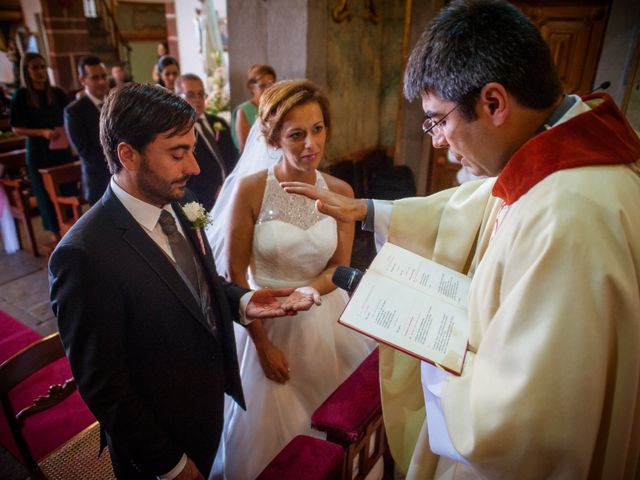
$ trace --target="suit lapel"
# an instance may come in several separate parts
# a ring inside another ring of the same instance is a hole
[[[78,101],[84,101],[84,109],[88,116],[90,120],[99,119],[100,111],[89,97],[85,96]]]
[[[181,206],[178,202],[173,202],[172,206],[180,221],[183,229],[195,252],[210,280],[212,280],[212,275],[215,271],[215,266],[209,245],[206,239],[202,228],[197,229],[193,227],[191,223],[186,217]],[[217,278],[217,272],[213,276]],[[199,231],[200,238],[198,238],[198,229]]]
[[[199,123],[199,127],[202,131],[203,142],[205,146],[210,152],[219,166],[221,170],[221,176],[224,181],[226,174],[224,159],[221,152],[216,140],[207,128]],[[204,123],[209,123],[205,116]]]
[[[118,199],[109,187],[102,199],[103,204],[113,219],[116,227],[122,230],[122,238],[148,265],[162,280],[168,288],[191,314],[208,329],[206,322],[199,305],[171,262],[160,248],[134,219]]]
[[[216,315],[223,328],[228,328],[224,326],[227,321],[231,321],[230,319],[222,318],[222,313],[219,307],[217,299],[223,298],[225,294],[220,282],[216,268],[213,255],[207,239],[202,228],[200,228],[200,237],[202,241],[202,246],[198,237],[197,230],[186,217],[181,207],[178,202],[173,202],[172,206],[178,217],[187,236],[193,247],[205,273],[206,280],[211,292],[210,299]]]

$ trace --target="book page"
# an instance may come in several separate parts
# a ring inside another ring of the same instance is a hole
[[[426,293],[450,302],[459,307],[467,309],[470,284],[470,278],[463,274],[423,257],[403,248],[387,242],[382,247],[372,263],[369,269]]]
[[[466,309],[420,291],[373,271],[368,271],[363,277],[340,319],[341,323],[423,360],[438,364],[458,375],[461,371],[466,351],[468,336],[468,326]]]

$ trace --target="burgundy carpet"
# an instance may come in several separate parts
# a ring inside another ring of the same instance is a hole
[[[76,391],[62,403],[50,410],[27,419],[24,433],[36,459],[39,459],[94,422],[94,418],[78,394]],[[11,398],[17,410],[27,406],[39,395],[45,395],[50,385],[63,382],[71,376],[70,368],[65,357],[35,374],[14,389]],[[39,334],[24,325],[0,310],[0,364],[4,361],[33,342],[42,338]],[[0,443],[17,458],[21,458],[10,432],[4,415],[0,413]]]

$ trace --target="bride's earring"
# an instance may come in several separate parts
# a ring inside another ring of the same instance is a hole
[[[267,145],[267,154],[269,158],[273,163],[274,164],[278,163],[281,159],[282,155],[282,152],[280,148],[277,148],[270,145]]]

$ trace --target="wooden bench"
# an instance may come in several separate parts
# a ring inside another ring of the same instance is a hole
[[[10,151],[24,149],[25,147],[25,137],[12,135],[10,136],[4,136],[0,138],[0,153],[8,152]]]

